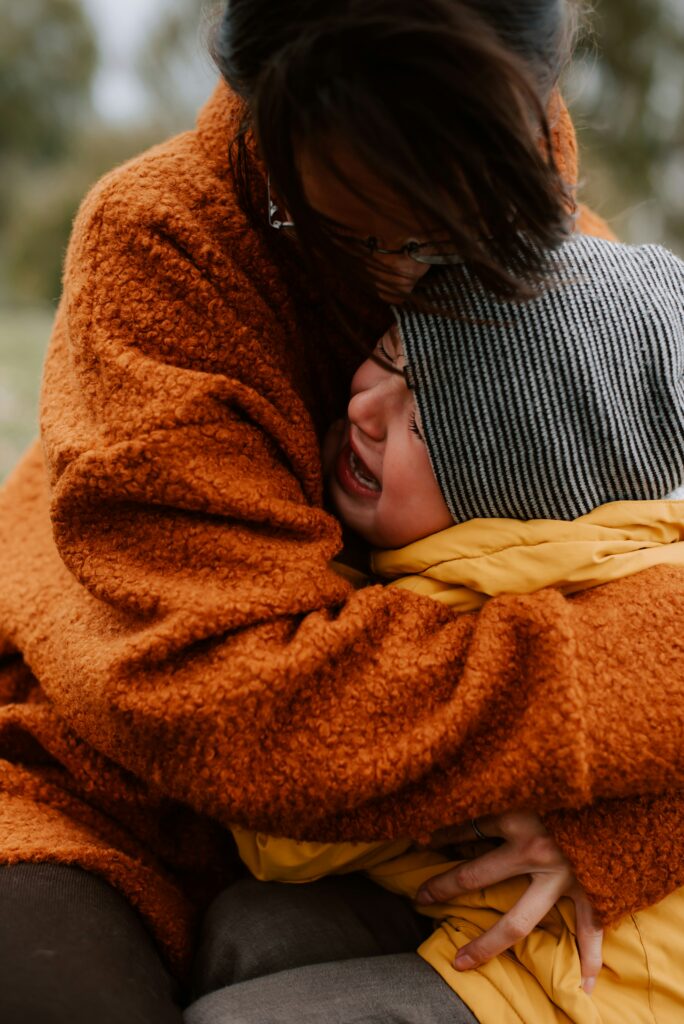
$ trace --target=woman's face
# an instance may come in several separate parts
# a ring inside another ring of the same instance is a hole
[[[323,445],[323,458],[331,495],[341,518],[375,547],[398,547],[453,524],[431,469],[427,450],[421,437],[414,397],[402,376],[367,359],[353,377],[347,420],[338,421],[330,430]],[[310,150],[299,154],[301,179],[306,198],[313,209],[342,226],[344,235],[360,241],[374,237],[382,249],[399,249],[410,241],[430,241],[430,231],[418,222],[410,209],[355,157],[338,146],[329,153],[347,186]],[[373,252],[371,260],[380,271],[391,272],[392,279],[376,278],[379,298],[398,304],[431,268],[404,254],[384,255]],[[399,331],[393,327],[379,342],[376,353],[400,370],[404,362]]]
[[[399,331],[394,326],[378,343],[375,354],[388,364],[387,368],[367,359],[354,375],[346,420],[336,422],[328,433],[323,446],[323,460],[332,498],[340,518],[376,547],[397,548],[454,524],[432,471],[413,394],[407,386],[403,374],[391,371],[389,364],[400,370],[404,362]]]
[[[317,212],[341,225],[345,236],[360,242],[372,237],[377,240],[379,247],[385,249],[399,249],[410,241],[428,241],[429,236],[400,198],[397,197],[354,156],[339,146],[334,146],[330,154],[342,177],[354,186],[349,187],[335,175],[325,163],[309,150],[304,150],[298,157],[302,184],[308,203]],[[390,283],[380,278],[377,282],[379,296],[387,301],[400,301],[401,294],[408,295],[429,269],[429,265],[419,263],[404,253],[389,256],[373,253],[371,257],[372,264],[380,271],[389,271],[393,276]],[[359,247],[359,255],[369,255],[367,250]]]

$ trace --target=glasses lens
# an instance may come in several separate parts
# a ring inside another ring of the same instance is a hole
[[[454,265],[464,262],[459,253],[453,249],[449,243],[442,245],[438,243],[422,245],[407,253],[415,261],[422,264],[435,265]]]

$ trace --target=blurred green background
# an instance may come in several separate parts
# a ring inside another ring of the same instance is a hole
[[[216,76],[206,49],[211,27],[221,5],[193,0],[0,0],[0,480],[6,474],[37,430],[37,398],[42,360],[60,287],[61,266],[73,215],[84,192],[102,173],[152,143],[192,125],[197,108],[211,91]],[[582,196],[611,222],[619,236],[628,241],[659,241],[684,256],[684,0],[596,0],[563,87],[579,133],[582,157]]]

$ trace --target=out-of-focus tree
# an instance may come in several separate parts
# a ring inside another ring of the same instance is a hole
[[[210,91],[217,72],[209,55],[210,42],[213,26],[224,5],[213,0],[167,0],[137,61],[138,72],[149,94],[156,122],[173,131],[190,127],[194,122],[198,109]]]
[[[164,131],[150,124],[113,125],[98,119],[91,100],[93,79],[98,59],[96,36],[79,0],[0,0],[0,299],[0,303],[39,305],[56,303],[60,292],[63,259],[75,211],[88,188],[106,171],[160,138]]]
[[[63,170],[69,160],[74,136],[91,112],[91,85],[98,57],[94,31],[77,0],[0,0],[0,271],[0,297],[26,298],[32,301],[54,298],[63,247],[63,236],[68,227],[75,200],[71,197],[48,226],[42,214],[46,205],[58,206],[64,198]],[[33,282],[26,293],[14,288],[17,254],[15,239],[18,226],[32,237],[30,261],[34,262]],[[39,270],[47,264],[49,268],[44,276]]]
[[[131,58],[130,74],[138,74],[149,99],[133,122],[107,122],[98,117],[90,101],[98,56],[94,32],[79,0],[0,0],[0,302],[53,304],[59,296],[63,259],[73,217],[83,195],[102,173],[169,134],[192,126],[197,110],[211,90],[213,66],[208,51],[213,4],[199,0],[167,0]]]
[[[612,222],[619,234],[632,241],[659,240],[684,255],[684,0],[595,0],[591,33],[581,45],[565,86],[579,133],[583,157],[584,196]]]
[[[0,155],[3,161],[25,157],[50,161],[66,152],[72,128],[90,109],[90,89],[97,60],[97,48],[93,30],[78,0],[0,0]]]

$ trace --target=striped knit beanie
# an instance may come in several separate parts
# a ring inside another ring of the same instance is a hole
[[[609,501],[663,498],[684,484],[684,263],[659,246],[632,247],[585,236],[576,236],[546,256],[547,287],[540,296],[522,303],[503,301],[486,292],[463,265],[432,272],[426,282],[426,298],[454,312],[454,318],[397,307],[394,311],[403,340],[407,381],[415,395],[433,471],[455,522],[481,517],[573,519]]]

